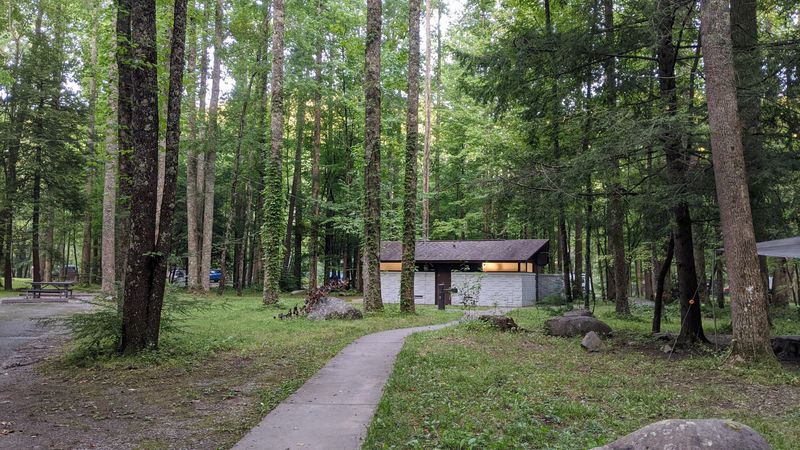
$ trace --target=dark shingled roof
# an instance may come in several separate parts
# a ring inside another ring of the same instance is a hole
[[[441,262],[475,263],[487,261],[508,262],[519,262],[531,260],[536,253],[549,250],[549,240],[463,240],[461,241],[416,241],[416,247],[415,258],[417,263]],[[381,262],[402,261],[402,243],[398,241],[383,241],[381,247]]]

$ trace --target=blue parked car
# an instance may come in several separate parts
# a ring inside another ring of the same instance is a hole
[[[209,276],[210,282],[219,282],[222,276],[222,274],[221,270],[217,269],[212,269]]]

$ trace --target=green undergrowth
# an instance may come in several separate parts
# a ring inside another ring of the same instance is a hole
[[[401,313],[397,305],[386,305],[383,311],[365,314],[363,320],[349,321],[313,321],[305,318],[277,319],[276,315],[304,302],[301,296],[283,296],[277,305],[265,306],[257,293],[239,297],[232,295],[193,295],[172,293],[167,295],[162,316],[162,332],[158,350],[146,351],[130,356],[118,355],[113,351],[120,323],[114,304],[98,303],[91,313],[73,315],[68,320],[73,324],[77,322],[77,337],[71,344],[64,362],[76,366],[100,366],[111,367],[135,365],[189,364],[193,361],[220,354],[247,355],[268,349],[295,353],[309,352],[316,347],[324,348],[326,353],[334,353],[359,336],[382,330],[442,323],[460,318],[462,310],[439,311],[432,307],[422,306],[412,315]]]
[[[544,335],[543,322],[558,311],[547,308],[526,308],[510,314],[526,333],[502,333],[480,325],[469,324],[409,337],[405,344],[368,433],[364,448],[455,449],[501,449],[534,448],[581,449],[602,445],[650,423],[669,418],[727,418],[743,422],[763,434],[775,449],[792,449],[800,439],[800,370],[795,367],[742,367],[726,365],[726,354],[708,346],[692,351],[681,351],[671,356],[659,350],[663,343],[648,337],[652,308],[634,307],[631,316],[617,317],[610,304],[599,305],[595,314],[614,328],[614,336],[606,339],[609,349],[601,353],[586,353],[580,346],[580,338],[557,338]],[[663,331],[678,331],[677,311],[669,307]],[[800,323],[779,325],[798,335]]]

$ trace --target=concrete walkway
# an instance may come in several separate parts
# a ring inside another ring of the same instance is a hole
[[[391,330],[363,336],[349,345],[340,352],[296,392],[272,411],[235,446],[234,450],[254,449],[265,450],[269,449],[350,450],[359,449],[382,395],[383,388],[392,372],[394,363],[406,337],[415,332],[435,330],[459,323],[457,321],[444,324],[422,327]]]

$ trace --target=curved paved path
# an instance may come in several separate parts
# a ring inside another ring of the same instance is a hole
[[[265,450],[270,449],[350,450],[359,449],[382,395],[383,388],[393,370],[394,363],[406,337],[414,332],[436,330],[458,323],[454,321],[446,324],[386,331],[363,336],[346,347],[297,391],[273,410],[235,446],[234,450],[254,449]]]

